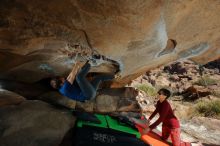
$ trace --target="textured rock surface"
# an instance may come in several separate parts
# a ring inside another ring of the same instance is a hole
[[[25,100],[25,98],[13,92],[1,89],[0,90],[0,107],[3,106],[10,105],[14,105],[19,104]]]
[[[76,103],[76,101],[64,96],[58,92],[56,91],[50,91],[48,92],[47,92],[43,94],[38,97],[37,98],[37,99],[45,101],[52,104],[57,105],[63,106],[71,109],[75,109]]]
[[[73,127],[75,122],[75,118],[66,110],[60,110],[56,109],[50,105],[41,101],[25,101],[20,104],[21,105],[13,106],[14,105],[2,107],[0,109],[0,118],[1,116],[0,125],[0,145],[11,146],[17,145],[28,146],[32,145],[33,146],[55,146],[60,144],[65,134],[67,133],[69,129]]]
[[[122,88],[106,89],[99,91],[100,92],[94,100],[90,100],[85,102],[76,102],[76,106],[75,104],[77,110],[81,110],[89,112],[107,113],[116,112],[124,112],[128,111],[133,112],[139,112],[141,111],[140,104],[136,99],[143,95],[141,95],[139,92],[136,92],[136,89],[131,87],[126,87]],[[61,99],[64,100],[64,98]]]
[[[102,112],[114,112],[116,111],[119,98],[120,97],[115,96],[103,95],[102,96],[98,96],[96,99],[96,110]]]
[[[142,0],[114,0],[110,1],[104,0],[68,0],[56,1],[32,0],[0,0],[0,77],[20,80],[28,82],[33,82],[52,75],[66,75],[70,69],[74,61],[68,58],[67,53],[74,51],[73,45],[78,44],[84,48],[96,49],[100,53],[120,63],[122,71],[122,78],[118,80],[118,84],[122,84],[127,83],[141,74],[145,71],[178,59],[191,58],[198,62],[203,63],[216,58],[220,56],[219,44],[220,38],[220,17],[219,13],[220,7],[220,1],[214,0],[211,3],[206,0],[172,1],[168,0],[163,1],[159,0],[150,1]]]
[[[220,120],[207,118],[203,117],[195,117],[190,120],[192,121],[187,122],[183,122],[181,123],[183,131],[187,132],[189,134],[194,136],[195,138],[199,139],[208,145],[213,145],[213,146],[217,145],[218,146],[220,142],[219,135],[220,137]]]

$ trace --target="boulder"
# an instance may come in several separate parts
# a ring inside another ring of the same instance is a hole
[[[138,91],[138,90],[132,87],[126,87],[122,88],[115,88],[103,89],[99,91],[97,92],[99,92],[95,99],[82,102],[77,101],[75,105],[75,109],[84,111],[89,112],[105,113],[118,112],[126,112],[128,111],[139,112],[141,109],[137,99],[144,96]]]
[[[120,97],[115,96],[103,95],[99,95],[101,96],[97,96],[96,99],[96,106],[95,110],[103,113],[108,112],[115,112],[117,109],[119,98]]]
[[[182,93],[186,100],[195,100],[199,98],[201,98],[207,96],[211,94],[211,91],[209,89],[202,86],[192,85],[194,86],[192,86],[188,88]]]
[[[0,107],[8,105],[14,105],[19,104],[26,100],[25,98],[13,92],[7,90],[1,89],[0,90]]]
[[[58,146],[61,142],[66,133],[73,127],[75,123],[75,119],[68,110],[60,110],[42,101],[33,100],[31,101],[24,101],[18,105],[13,105],[5,106],[0,108],[0,118],[1,116],[0,125],[0,141],[1,145],[14,146],[14,145],[27,146]]]
[[[45,101],[52,104],[59,105],[72,109],[75,109],[76,105],[76,101],[64,96],[57,91],[48,91],[50,92],[46,92],[38,97],[37,99],[40,100]]]

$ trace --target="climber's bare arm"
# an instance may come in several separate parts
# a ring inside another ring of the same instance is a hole
[[[76,62],[73,67],[70,73],[67,78],[67,81],[71,84],[73,84],[74,80],[75,80],[76,76],[80,69],[84,66],[86,62]]]
[[[79,67],[78,62],[76,62],[73,67],[70,73],[67,78],[67,81],[71,84],[73,84],[74,81],[77,73],[78,73]]]

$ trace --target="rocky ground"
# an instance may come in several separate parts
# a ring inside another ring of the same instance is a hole
[[[148,115],[154,110],[154,106],[156,94],[156,91],[160,88],[167,88],[172,91],[173,95],[170,99],[171,104],[177,116],[181,122],[181,127],[182,131],[181,136],[184,140],[193,142],[198,141],[202,142],[205,145],[220,145],[220,104],[216,104],[215,112],[214,114],[212,110],[201,113],[198,112],[194,109],[198,108],[198,104],[205,103],[205,104],[219,102],[220,98],[220,64],[219,60],[215,61],[203,66],[194,63],[190,61],[186,60],[187,61],[178,62],[167,65],[154,70],[152,70],[141,76],[132,82],[129,86],[135,87],[144,91],[141,98],[140,95],[138,99],[144,113]]]

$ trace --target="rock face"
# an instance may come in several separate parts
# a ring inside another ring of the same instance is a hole
[[[27,146],[58,146],[69,129],[73,127],[75,122],[75,118],[68,112],[70,111],[64,110],[64,111],[56,109],[50,105],[41,101],[25,101],[20,104],[21,105],[13,106],[14,105],[2,107],[0,109],[0,118],[1,116],[0,125],[0,141],[1,145],[10,146],[18,145]]]
[[[195,61],[202,63],[207,62],[220,56],[219,46],[220,36],[220,17],[219,13],[220,7],[220,2],[217,0],[210,2],[204,0],[182,1],[156,0],[152,1],[138,0],[113,0],[109,1],[93,0],[65,0],[61,1],[27,0],[0,0],[0,77],[4,78],[29,82],[34,82],[47,77],[55,75],[67,75],[71,67],[74,62],[74,58],[70,59],[68,55],[73,54],[77,49],[73,46],[78,45],[85,50],[95,50],[120,64],[121,74],[122,78],[118,79],[116,83],[122,85],[127,83],[141,74],[148,70],[175,60],[190,58]]]
[[[89,112],[105,113],[120,112],[129,112],[127,111],[134,112],[140,112],[141,110],[141,104],[136,99],[141,97],[139,96],[142,96],[135,88],[129,87],[126,87],[122,88],[117,88],[109,89],[105,89],[102,91],[100,91],[100,94],[93,100],[88,101],[81,103],[83,102],[76,102],[76,109],[81,110],[83,110]]]
[[[193,117],[190,122],[186,123],[181,123],[183,131],[184,131],[195,137],[199,139],[208,145],[219,145],[220,141],[219,139],[220,133],[219,131],[220,127],[220,122],[219,120],[202,117]],[[208,131],[210,132],[207,132]]]
[[[25,100],[25,98],[17,94],[10,91],[5,90],[1,89],[0,90],[0,107],[4,106],[9,105],[19,104]]]

